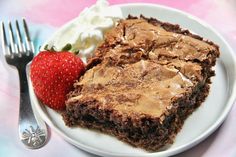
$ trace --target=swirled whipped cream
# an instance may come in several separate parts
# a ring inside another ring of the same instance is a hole
[[[98,0],[94,5],[89,8],[85,8],[78,17],[73,20],[65,25],[54,34],[53,38],[47,42],[49,48],[53,46],[58,50],[62,50],[67,44],[71,45],[70,52],[79,52],[79,56],[86,62],[86,58],[92,56],[94,51],[98,44],[102,42],[104,38],[104,33],[108,30],[115,26],[117,21],[122,18],[122,13],[120,8],[116,6],[109,6],[109,3],[105,0]]]

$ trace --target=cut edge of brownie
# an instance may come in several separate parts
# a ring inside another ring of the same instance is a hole
[[[115,112],[107,109],[103,111],[99,110],[99,106],[95,100],[88,100],[87,104],[77,105],[67,105],[67,111],[63,114],[63,118],[66,124],[71,127],[77,125],[87,128],[90,128],[104,132],[117,137],[121,140],[127,142],[136,147],[140,147],[145,149],[149,151],[156,151],[167,144],[173,143],[174,138],[179,131],[182,127],[185,119],[203,102],[209,93],[210,77],[215,75],[214,70],[210,69],[216,64],[216,58],[219,57],[219,47],[212,42],[204,39],[197,35],[193,34],[187,30],[181,29],[179,25],[175,25],[168,23],[164,23],[153,18],[147,18],[141,15],[140,18],[142,18],[154,25],[160,25],[166,30],[172,32],[181,34],[186,35],[191,37],[205,42],[215,47],[216,51],[212,52],[204,62],[200,62],[203,68],[202,73],[205,79],[204,81],[199,83],[195,88],[191,94],[187,93],[183,96],[179,98],[174,101],[172,107],[163,114],[164,120],[161,125],[160,118],[156,118],[146,115],[136,122],[130,119],[126,119],[126,121],[122,121],[124,118],[120,115],[112,112]],[[89,64],[88,69],[93,67],[100,63],[99,58],[95,57]],[[134,17],[129,15],[128,19],[136,19],[139,17]],[[155,128],[159,130],[159,132],[156,132]]]
[[[181,129],[186,118],[204,101],[208,94],[209,90],[209,84],[206,84],[198,89],[190,95],[186,95],[182,97],[173,103],[173,107],[168,111],[168,115],[161,125],[159,118],[154,118],[150,116],[146,115],[138,119],[142,120],[134,121],[129,118],[124,121],[122,115],[111,113],[114,111],[108,109],[101,111],[98,106],[94,100],[88,101],[88,104],[80,105],[81,106],[71,105],[67,107],[67,112],[63,114],[64,120],[68,126],[72,127],[76,127],[76,125],[86,128],[98,130],[102,132],[116,137],[122,141],[126,142],[130,144],[135,147],[139,147],[152,152],[156,151],[163,147],[173,143],[176,135]],[[157,127],[159,132],[156,132]]]

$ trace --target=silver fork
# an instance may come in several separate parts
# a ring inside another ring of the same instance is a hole
[[[44,122],[43,123],[36,120],[35,116],[33,112],[30,100],[29,91],[27,80],[26,69],[27,64],[33,59],[33,55],[34,49],[33,44],[31,41],[27,25],[25,19],[23,19],[23,24],[25,40],[25,45],[23,41],[18,21],[15,22],[16,26],[16,34],[17,42],[16,42],[13,31],[11,22],[9,22],[9,32],[10,44],[8,44],[7,39],[4,23],[2,21],[1,25],[2,47],[6,62],[10,65],[15,66],[18,71],[20,82],[20,102],[19,121],[18,123],[20,140],[24,143],[23,144],[29,148],[36,149],[42,147],[46,143],[47,139],[47,128]]]

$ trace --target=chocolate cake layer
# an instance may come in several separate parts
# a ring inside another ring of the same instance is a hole
[[[214,75],[213,67],[219,54],[219,47],[209,41],[205,41],[201,37],[191,34],[188,30],[183,30],[177,25],[172,25],[168,23],[163,23],[154,19],[149,19],[142,16],[139,18],[129,16],[126,20],[121,20],[115,28],[106,33],[104,42],[96,49],[94,57],[90,59],[85,74],[74,84],[75,90],[68,95],[66,111],[63,115],[66,125],[75,127],[80,126],[96,129],[110,134],[134,146],[140,147],[150,151],[155,151],[164,146],[173,142],[174,138],[182,126],[186,117],[194,111],[205,99],[209,91],[210,77]]]

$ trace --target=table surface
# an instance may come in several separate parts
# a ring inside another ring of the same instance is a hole
[[[50,139],[46,146],[38,150],[28,150],[21,144],[18,138],[17,126],[18,122],[19,100],[19,83],[17,73],[15,70],[5,66],[1,60],[0,65],[0,146],[0,157],[43,157],[55,156],[86,157],[94,156],[79,149],[66,142],[57,134],[52,129],[50,132]],[[25,16],[29,24],[32,38],[36,47],[39,47],[55,30],[66,22],[74,18],[81,12],[84,7],[92,5],[97,0],[72,0],[68,1],[62,0],[36,0],[32,1],[24,0],[0,0],[0,21],[6,21],[20,19]],[[141,2],[154,3],[168,6],[182,10],[196,16],[210,24],[218,30],[230,44],[235,51],[236,49],[236,0],[188,0],[183,2],[182,0],[109,0],[110,4]],[[234,105],[230,113],[225,121],[218,130],[204,141],[186,152],[177,155],[177,157],[198,157],[200,156],[209,157],[213,156],[236,157],[236,127],[235,123],[236,119],[236,105]]]

